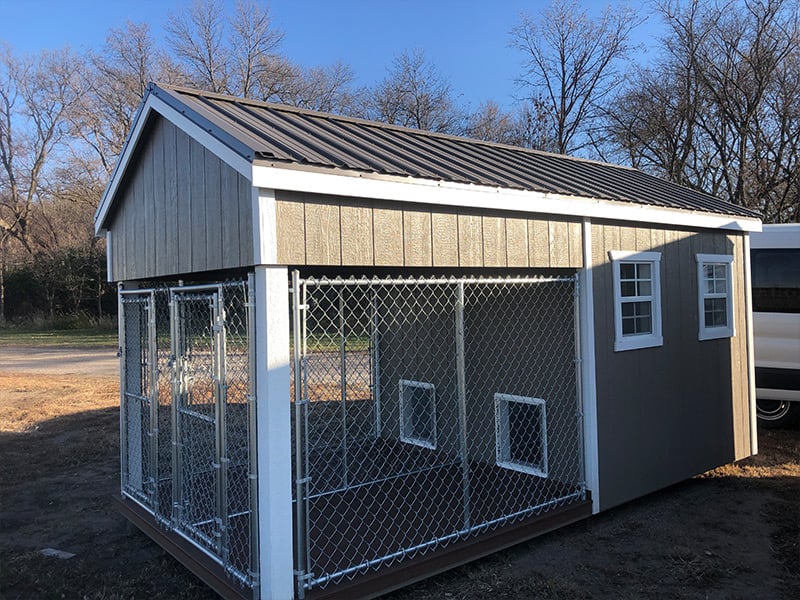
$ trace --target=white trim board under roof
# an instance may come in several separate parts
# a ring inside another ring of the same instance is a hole
[[[756,213],[704,193],[679,186],[631,168],[526,149],[434,133],[169,86],[150,84],[130,135],[95,216],[97,233],[104,232],[114,199],[148,118],[153,111],[168,119],[251,180],[256,187],[283,190],[431,204],[586,217],[757,232],[762,227]]]

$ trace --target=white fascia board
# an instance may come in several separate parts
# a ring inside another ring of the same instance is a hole
[[[426,204],[513,211],[526,213],[558,215],[739,231],[761,231],[761,221],[753,218],[734,217],[704,212],[682,210],[557,194],[412,178],[406,180],[386,179],[350,171],[334,173],[261,164],[253,164],[253,186],[291,191]]]
[[[110,181],[105,191],[94,217],[95,227],[95,235],[101,235],[105,230],[103,224],[110,209],[112,200],[116,195],[142,134],[151,112],[155,112],[159,114],[245,177],[251,180],[252,172],[252,163],[222,142],[208,131],[199,126],[183,114],[150,92],[138,114],[130,134],[116,165]]]

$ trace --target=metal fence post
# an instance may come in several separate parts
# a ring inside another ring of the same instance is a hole
[[[292,274],[292,322],[294,378],[295,444],[295,504],[296,516],[295,521],[296,572],[298,597],[302,600],[305,595],[305,589],[307,566],[307,518],[305,505],[306,501],[305,457],[304,448],[305,422],[303,393],[304,383],[301,356],[301,351],[305,350],[305,331],[301,327],[301,314],[306,313],[305,294],[301,297],[299,273],[296,269]],[[302,291],[306,291],[304,282]]]
[[[118,283],[118,335],[119,347],[118,354],[119,358],[120,388],[120,495],[122,496],[125,490],[127,483],[126,467],[127,461],[127,428],[125,392],[126,394],[126,364],[127,358],[125,328],[126,315],[122,292],[124,288],[123,283]]]
[[[227,385],[226,362],[226,322],[224,289],[221,284],[213,297],[214,315],[213,335],[214,339],[214,353],[213,357],[216,401],[215,408],[216,433],[215,437],[217,472],[217,488],[218,552],[223,564],[227,567],[229,555],[228,540],[228,466],[227,443]]]
[[[348,444],[347,421],[347,393],[346,389],[347,381],[346,359],[347,355],[346,342],[346,333],[344,311],[344,296],[345,288],[339,288],[338,324],[340,340],[340,375],[341,409],[342,459],[342,479],[344,488],[348,488]]]
[[[250,549],[250,576],[253,583],[254,598],[259,588],[259,566],[260,562],[259,551],[258,473],[256,423],[255,374],[256,370],[254,337],[255,333],[255,289],[254,274],[249,272],[247,282],[247,297],[246,306],[247,320],[248,384],[247,388],[248,420],[249,498],[250,517],[249,522]]]
[[[180,458],[180,440],[179,436],[180,430],[178,408],[181,396],[184,392],[182,364],[181,331],[183,325],[180,312],[180,305],[176,294],[171,289],[169,302],[171,327],[170,326],[172,395],[171,410],[172,442],[172,527],[178,529],[182,518],[182,472]]]
[[[150,437],[150,462],[148,466],[150,491],[150,503],[154,514],[158,514],[158,483],[159,479],[158,470],[158,410],[159,406],[158,389],[158,363],[155,291],[149,292],[147,308],[148,314],[148,340],[149,380],[150,387],[148,396],[150,404],[149,409],[150,426],[148,433]]]
[[[459,449],[461,457],[462,484],[463,524],[464,530],[469,529],[471,525],[470,510],[470,472],[467,439],[466,390],[465,359],[464,296],[464,281],[459,281],[457,285],[457,295],[455,308],[456,314],[456,373],[458,396],[459,438]]]

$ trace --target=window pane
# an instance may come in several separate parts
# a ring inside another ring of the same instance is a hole
[[[636,264],[632,263],[620,263],[620,275],[621,279],[636,279]]]
[[[637,263],[638,274],[637,274],[639,279],[651,279],[652,275],[651,274],[651,263]]]
[[[727,300],[724,298],[713,298],[704,300],[704,311],[705,327],[725,327],[728,325],[727,320]]]
[[[648,296],[652,295],[652,285],[650,281],[642,281],[638,283],[639,291],[638,295],[643,296]]]
[[[645,301],[643,302],[627,302],[622,304],[622,331],[623,335],[630,335],[647,334],[652,333],[651,302]]]
[[[629,297],[637,295],[636,292],[636,283],[633,281],[621,281],[621,295],[624,297]]]

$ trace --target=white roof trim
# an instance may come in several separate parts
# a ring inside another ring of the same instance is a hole
[[[94,217],[95,225],[95,234],[99,235],[105,231],[104,223],[110,209],[112,200],[117,193],[151,112],[158,113],[244,176],[251,180],[252,173],[251,162],[223,143],[208,131],[202,128],[152,93],[148,93],[143,105],[136,118],[133,127],[122,151]]]
[[[739,231],[761,231],[761,221],[754,218],[736,217],[698,211],[692,211],[557,194],[412,178],[402,180],[379,178],[354,172],[336,173],[253,164],[253,186],[281,190],[427,204],[514,211],[527,213],[571,216]]]

